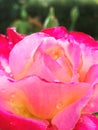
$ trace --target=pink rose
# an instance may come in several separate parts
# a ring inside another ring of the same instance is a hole
[[[9,61],[8,60],[9,54],[15,44],[24,38],[24,35],[17,33],[15,28],[7,28],[7,30],[6,35],[0,34],[0,73],[1,71],[0,75],[2,75],[4,73],[9,73],[10,72],[10,68],[8,63]]]
[[[72,32],[68,33],[67,29],[61,26],[42,30],[41,32],[34,33],[28,36],[24,36],[12,31],[12,35],[10,32],[9,41],[4,37],[4,41],[0,38],[1,49],[0,53],[2,58],[1,57],[0,63],[6,59],[7,63],[5,66],[1,64],[0,69],[0,129],[5,130],[94,130],[98,128],[98,118],[92,113],[98,112],[98,76],[98,47],[97,42],[90,36],[84,33],[80,32]],[[12,45],[9,50],[10,40]],[[7,51],[7,58],[4,57]],[[4,43],[4,47],[2,44]]]

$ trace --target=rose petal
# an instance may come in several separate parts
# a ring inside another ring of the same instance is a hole
[[[53,65],[52,68],[53,66],[57,68],[55,69],[58,69],[57,66],[57,64],[55,62],[51,61],[51,58],[44,54],[40,54],[32,65],[28,72],[26,76],[35,75],[40,77],[45,80],[50,81],[55,81],[56,79],[55,75],[53,73],[47,65],[46,62],[47,59],[49,63]],[[54,63],[56,64],[53,64]]]
[[[34,77],[29,77],[22,80],[16,82],[14,81],[12,82],[3,77],[1,77],[0,82],[2,82],[2,84],[0,87],[0,98],[2,102],[1,105],[2,107],[14,112],[14,113],[28,117],[32,117],[33,116],[42,119],[51,119],[51,118],[65,107],[82,98],[86,94],[89,89],[89,85],[84,83],[69,83],[65,84],[61,83],[52,83],[46,82],[42,80],[37,77],[33,76]]]
[[[67,57],[62,57],[58,60],[60,60],[60,63],[61,63],[62,60],[62,64],[57,63],[59,62],[54,60],[49,56],[48,55],[44,55],[44,59],[45,67],[46,65],[51,72],[53,76],[54,75],[55,76],[55,80],[58,81],[63,82],[67,82],[71,81],[72,78],[72,74],[70,73],[72,73],[70,69],[72,68],[68,66],[70,64],[67,64],[65,60],[67,60],[65,58]],[[54,81],[53,79],[52,81]]]
[[[79,80],[82,81],[84,81],[85,77],[86,74],[91,66],[95,64],[98,64],[98,59],[97,61],[98,53],[98,47],[95,40],[90,36],[84,33],[78,32],[72,32],[69,34],[69,38],[68,39],[70,43],[73,43],[73,46],[75,44],[79,46],[81,51],[81,65],[79,71],[80,76]]]
[[[10,76],[11,71],[10,68],[8,61],[8,58],[2,57],[0,57],[0,69],[3,71],[5,71],[3,72]]]
[[[93,83],[98,77],[98,64],[94,64],[96,65],[91,66],[89,69],[88,73],[86,74],[85,81],[88,82]]]
[[[79,45],[71,43],[69,43],[67,47],[66,52],[67,55],[70,60],[70,61],[72,64],[73,69],[72,67],[73,72],[72,70],[73,74],[73,79],[71,80],[75,81],[79,81],[79,78],[78,71],[81,64],[81,50],[79,46]]]
[[[71,81],[72,76],[72,72],[71,72],[72,70],[71,65],[66,55],[64,50],[58,43],[58,41],[51,37],[47,37],[49,38],[44,38],[44,39],[39,49],[38,48],[39,53],[43,53],[44,61],[45,66],[49,69],[56,78],[58,80],[62,82],[66,82]]]
[[[44,121],[46,122],[39,120],[31,119],[27,118],[23,118],[15,115],[7,111],[3,110],[0,108],[0,129],[5,130],[46,130],[48,123],[48,122]]]
[[[89,70],[92,66],[98,64],[98,59],[97,61],[98,54],[98,50],[96,49],[97,50],[93,50],[90,48],[85,48],[84,50],[83,48],[82,55],[82,64],[79,74],[80,72],[80,81],[84,81],[86,77],[85,77]]]
[[[29,36],[26,37],[17,44],[15,46],[11,52],[9,58],[9,64],[11,68],[11,70],[15,79],[20,79],[24,77],[25,77],[25,76],[27,73],[32,64],[33,64],[34,60],[34,55],[37,49],[41,43],[42,40],[46,35],[42,33],[37,33],[33,34]]]
[[[94,91],[88,103],[84,109],[83,111],[86,112],[93,113],[98,112],[98,79],[96,83],[94,86]]]
[[[46,35],[44,34],[39,34],[37,33],[25,38],[24,39],[24,40],[17,44],[13,49],[10,54],[9,62],[13,75],[15,79],[20,79],[26,76],[35,75],[36,75],[46,80],[50,81],[59,80],[63,82],[67,81],[67,82],[71,80],[71,73],[72,73],[70,69],[71,69],[70,64],[64,53],[64,51],[54,38],[50,37],[46,37]],[[20,56],[20,61],[18,65],[17,64],[19,58]],[[21,55],[21,51],[22,49],[23,53]],[[32,38],[34,40],[31,42]],[[27,47],[24,47],[24,43],[25,45]],[[62,57],[61,61],[60,58],[60,57]],[[59,63],[58,61],[59,58]],[[67,76],[64,75],[66,74]]]
[[[8,39],[10,43],[10,44],[14,45],[18,42],[22,40],[25,36],[26,35],[20,34],[18,32],[17,33],[15,28],[7,28],[7,33]]]
[[[39,117],[40,118],[47,119],[51,118],[58,112],[63,108],[67,106],[73,102],[81,98],[86,93],[88,89],[88,85],[86,84],[80,83],[82,84],[68,84],[52,83],[47,83],[46,81],[46,83],[42,81],[35,77],[35,78],[32,79],[33,84],[33,87],[31,86],[32,85],[28,85],[32,87],[30,87],[28,88],[23,86],[22,88],[25,93],[28,97],[31,105],[31,109],[33,113],[34,111],[34,115]],[[35,103],[38,102],[38,104]],[[32,94],[29,93],[31,92]],[[35,88],[34,86],[36,86]],[[33,88],[34,87],[34,90]],[[28,91],[29,90],[31,91]]]
[[[89,35],[82,32],[77,32],[73,31],[74,32],[70,32],[69,36],[69,39],[72,43],[74,40],[75,43],[80,44],[86,44],[84,45],[89,46],[93,47],[97,46],[96,42],[93,37],[92,37]]]
[[[91,95],[91,91],[87,91],[89,92],[85,94],[84,97],[83,97],[70,105],[65,108],[55,116],[52,120],[52,124],[58,126],[56,127],[60,130],[69,130],[73,129],[80,116],[81,112],[81,111],[85,105],[86,105],[90,95]]]
[[[93,115],[89,114],[84,114],[84,116],[83,114],[76,125],[77,126],[73,129],[76,130],[97,130],[98,128],[98,118]]]
[[[10,51],[14,45],[15,44],[24,38],[24,35],[20,34],[16,32],[15,28],[7,28],[7,36],[6,36],[2,34],[0,34],[0,54],[2,54],[4,56],[8,56],[8,55]]]
[[[0,35],[0,55],[7,56],[8,55],[10,51],[9,44],[5,35],[1,34]]]
[[[58,26],[60,27],[56,27],[44,29],[41,31],[43,32],[50,35],[51,36],[55,37],[57,39],[66,38],[68,36],[68,32],[66,28],[62,26]]]

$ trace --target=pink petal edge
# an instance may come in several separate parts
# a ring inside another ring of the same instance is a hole
[[[67,38],[68,34],[68,33],[67,29],[63,26],[58,26],[60,27],[55,27],[44,29],[41,31],[43,32],[50,35],[51,36],[57,38],[55,39]]]
[[[98,130],[98,118],[96,116],[89,114],[85,114],[81,115],[81,116],[79,120],[74,129],[75,130]]]
[[[48,126],[48,122],[46,121],[37,120],[28,118],[24,118],[19,116],[16,116],[16,115],[9,112],[5,110],[0,109],[0,129],[5,130],[46,130],[47,126]]]
[[[56,125],[59,130],[70,130],[74,128],[76,123],[77,123],[78,119],[79,119],[83,109],[87,103],[89,99],[90,95],[91,97],[92,91],[93,90],[89,90],[85,95],[84,97],[83,97],[77,101],[73,103],[65,108],[52,119],[52,124]]]

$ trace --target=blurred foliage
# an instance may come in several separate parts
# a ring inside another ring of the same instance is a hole
[[[18,0],[8,0],[10,1],[6,0],[0,0],[0,13],[1,11],[0,16],[0,32],[4,33],[7,26],[8,27],[10,25],[11,21],[13,21],[15,19],[19,18],[19,14],[21,9],[20,6],[20,4]]]
[[[79,16],[79,10],[77,6],[76,6],[72,8],[70,12],[70,18],[71,22],[69,30],[72,31],[70,30],[74,30],[75,26],[75,22],[76,23]]]
[[[57,26],[59,26],[59,23],[55,15],[55,12],[53,7],[50,7],[48,16],[47,16],[43,25],[43,28],[47,28]]]
[[[82,31],[91,35],[97,38],[98,38],[98,0],[0,0],[0,12],[3,12],[1,13],[0,14],[0,33],[5,33],[6,28],[9,26],[15,26],[19,32],[24,33],[29,33],[39,31],[44,27],[57,26],[59,22],[59,25],[67,26],[67,29],[71,30]],[[54,10],[53,12],[49,10],[52,6]]]
[[[10,26],[15,27],[16,27],[18,32],[23,34],[23,33],[27,34],[32,32],[32,28],[31,24],[27,21],[27,16],[28,16],[26,11],[25,8],[22,8],[22,9],[20,13],[21,19],[17,20],[16,20],[13,22],[12,22]]]
[[[94,113],[93,113],[97,118],[98,116],[98,112]]]

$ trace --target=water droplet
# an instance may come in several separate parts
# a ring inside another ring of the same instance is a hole
[[[11,126],[15,126],[15,122],[11,122],[9,123]]]
[[[56,79],[55,78],[54,82],[59,83],[60,81]]]
[[[94,104],[92,103],[90,103],[90,105],[93,109],[94,108]]]
[[[13,75],[14,74],[10,73],[10,77],[13,77]]]
[[[10,125],[14,124],[12,123],[14,122],[10,122]]]
[[[11,95],[11,98],[15,98],[16,96],[13,92]]]
[[[61,109],[63,105],[64,104],[60,103],[56,105],[56,107],[57,109]]]

